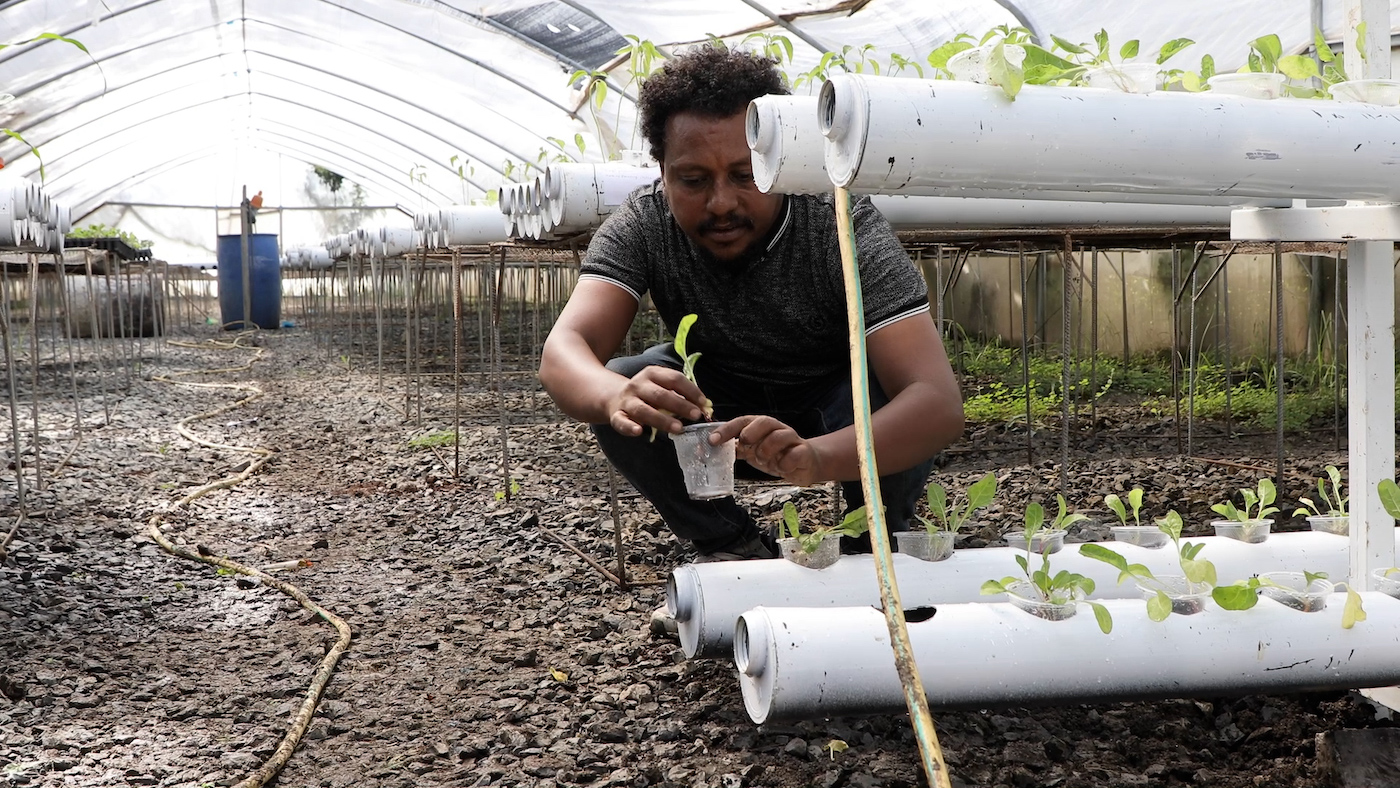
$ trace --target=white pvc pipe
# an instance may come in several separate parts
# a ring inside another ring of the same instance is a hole
[[[932,618],[908,625],[914,655],[929,703],[935,707],[982,707],[1007,704],[1076,703],[1386,686],[1400,682],[1400,662],[1395,653],[1400,637],[1400,601],[1374,591],[1361,594],[1369,617],[1349,630],[1340,627],[1345,594],[1333,594],[1322,612],[1303,613],[1265,598],[1249,611],[1225,611],[1211,605],[1202,613],[1151,622],[1141,600],[1104,600],[1113,618],[1113,634],[1103,635],[1087,607],[1064,621],[1046,621],[1005,603],[940,605]],[[753,722],[866,714],[898,714],[906,708],[902,685],[895,669],[884,614],[870,606],[829,609],[759,607],[744,613],[738,624],[734,652],[746,709]]]
[[[880,195],[871,196],[872,202],[896,230],[923,230],[988,228],[1069,227],[1230,226],[1233,209],[1228,206],[1149,204],[1031,199],[1021,200],[985,198]]]
[[[680,643],[687,658],[728,656],[737,618],[754,606],[826,608],[853,605],[878,605],[880,601],[873,562],[869,556],[843,556],[834,566],[815,571],[782,559],[691,564],[677,567],[668,579],[667,605],[677,621]],[[1263,571],[1303,570],[1326,573],[1337,582],[1347,577],[1348,543],[1347,537],[1312,531],[1275,534],[1259,545],[1216,536],[1185,539],[1205,545],[1200,556],[1216,565],[1219,583],[1229,583]],[[901,599],[906,608],[990,600],[979,592],[983,581],[1020,574],[1014,558],[1025,551],[1001,547],[957,550],[944,562],[926,562],[897,554],[893,556]],[[1090,577],[1096,583],[1095,599],[1139,597],[1133,583],[1117,584],[1118,571],[1107,564],[1078,555],[1077,545],[1070,543],[1052,557],[1052,566]],[[1103,543],[1132,562],[1146,565],[1155,575],[1182,574],[1171,546],[1154,550],[1116,542]]]
[[[418,248],[421,244],[421,234],[412,228],[384,227],[379,230],[380,253],[386,258],[400,257]]]
[[[825,142],[817,122],[817,97],[769,95],[754,99],[749,105],[746,116],[746,139],[751,150],[754,181],[760,191],[794,194],[831,193],[833,186],[826,173],[823,159]]]
[[[441,242],[443,246],[476,245],[503,242],[509,239],[509,220],[498,211],[488,206],[471,206],[455,205],[441,211]]]
[[[861,192],[973,196],[1020,191],[1102,195],[1123,194],[1138,202],[1153,196],[1177,202],[1216,201],[1238,204],[1285,199],[1327,199],[1400,200],[1400,180],[1394,177],[1396,131],[1400,112],[1366,105],[1288,99],[1262,101],[1233,96],[1166,91],[1145,94],[1027,85],[1013,103],[996,87],[959,82],[885,78],[846,73],[830,78],[819,95],[818,121],[827,139],[826,168],[834,183]]]

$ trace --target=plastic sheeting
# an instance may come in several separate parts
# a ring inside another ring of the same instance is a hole
[[[874,45],[869,55],[887,66],[892,51],[925,66],[926,53],[962,31],[978,34],[999,24],[1025,24],[1044,39],[1051,33],[1081,43],[1105,26],[1114,44],[1140,37],[1144,58],[1178,35],[1198,39],[1171,64],[1191,68],[1210,52],[1223,70],[1239,66],[1254,36],[1276,31],[1288,52],[1306,49],[1315,19],[1333,42],[1342,39],[1343,0],[1178,0],[1148,4],[1131,0],[766,0],[498,0],[200,0],[0,0],[0,42],[20,42],[46,32],[73,37],[91,53],[52,39],[0,50],[0,91],[17,97],[0,108],[0,127],[18,131],[43,154],[49,192],[72,206],[75,219],[84,222],[138,208],[162,238],[158,205],[235,205],[245,184],[275,206],[328,209],[337,224],[359,186],[361,205],[397,207],[407,222],[416,210],[481,199],[504,180],[535,176],[550,161],[601,161],[604,147],[641,146],[634,132],[634,82],[614,52],[632,35],[674,48],[715,34],[737,43],[753,32],[782,33],[794,43],[792,75],[811,69],[825,50]],[[596,112],[567,77],[577,69],[610,70],[608,98]],[[37,179],[39,163],[20,142],[4,138],[0,150],[8,171]],[[345,192],[318,189],[310,172],[315,165],[346,176]],[[192,251],[213,248],[211,234],[203,241],[172,230]],[[772,22],[770,13],[795,28],[795,33]]]

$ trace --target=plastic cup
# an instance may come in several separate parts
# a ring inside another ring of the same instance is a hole
[[[724,422],[708,422],[686,426],[680,435],[671,434],[689,497],[696,500],[707,500],[732,496],[734,488],[735,440],[731,439],[717,446],[710,445],[708,438],[710,433],[722,426]]]

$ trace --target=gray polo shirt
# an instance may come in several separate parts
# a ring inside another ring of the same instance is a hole
[[[687,350],[702,353],[699,365],[716,365],[727,373],[757,383],[789,385],[831,380],[850,371],[842,270],[832,195],[789,195],[763,254],[739,270],[716,263],[697,249],[674,220],[659,182],[634,191],[603,223],[591,241],[581,267],[581,279],[598,279],[618,286],[638,299],[649,292],[663,321],[672,334],[685,314],[696,313],[699,318],[689,333]],[[929,310],[926,284],[887,222],[867,198],[853,199],[852,216],[855,229],[867,335],[897,321]]]

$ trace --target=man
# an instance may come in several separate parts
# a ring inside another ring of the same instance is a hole
[[[705,45],[670,60],[640,91],[641,125],[662,174],[657,183],[634,192],[603,224],[590,243],[578,283],[544,345],[539,378],[563,412],[591,424],[604,453],[626,479],[651,501],[676,536],[693,543],[702,561],[776,557],[774,542],[733,497],[701,501],[688,498],[671,440],[649,440],[652,431],[680,433],[684,422],[703,420],[707,398],[713,403],[714,419],[728,422],[710,438],[715,443],[737,437],[737,457],[759,471],[800,486],[840,480],[852,510],[862,502],[853,419],[844,289],[832,197],[764,194],[755,188],[744,128],[746,106],[756,96],[787,92],[773,60]],[[866,321],[875,444],[889,529],[906,530],[937,453],[958,437],[964,428],[960,393],[929,311],[925,283],[879,212],[865,198],[853,204]],[[686,348],[702,354],[690,383],[671,345],[658,345],[637,356],[613,359],[647,291],[672,333],[686,314],[698,314]]]

